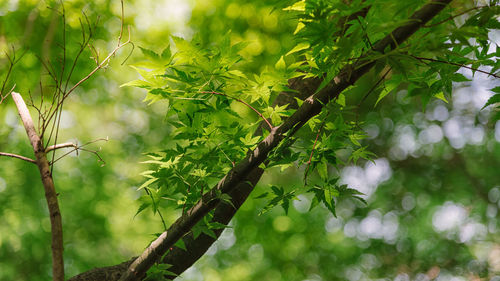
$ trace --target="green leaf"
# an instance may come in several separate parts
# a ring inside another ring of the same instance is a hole
[[[496,94],[491,97],[490,97],[486,103],[481,109],[483,109],[488,106],[496,103],[500,103],[500,94]],[[498,86],[497,88],[499,88]]]
[[[497,87],[496,87],[492,89],[489,90],[498,94],[500,94],[500,86],[499,86]]]
[[[153,51],[139,46],[139,48],[146,57],[152,60],[156,60],[160,58],[160,56]]]
[[[336,100],[336,104],[337,103],[343,107],[347,106],[346,105],[345,100],[345,95],[343,94],[339,94]]]
[[[291,54],[302,51],[303,50],[308,49],[310,46],[310,44],[306,42],[302,42],[302,43],[297,44],[293,49],[288,52],[285,56],[291,55]]]
[[[171,55],[170,45],[166,45],[168,46],[163,50],[161,54],[161,58],[165,60],[171,58],[172,54]]]
[[[398,82],[394,82],[390,81],[391,82],[388,82],[382,91],[379,95],[379,96],[377,100],[374,107],[376,107],[379,102],[392,91],[399,86],[399,80]]]
[[[440,92],[436,94],[433,96],[441,100],[442,100],[447,103],[448,103],[448,101],[444,95],[444,93],[442,92]]]
[[[306,5],[305,0],[301,0],[285,8],[283,8],[283,10],[288,11],[298,11],[302,12],[305,11],[305,7]]]
[[[458,73],[454,73],[453,75],[452,73],[451,79],[452,81],[457,82],[462,82],[471,81],[471,80],[467,78],[462,74]]]
[[[325,159],[321,159],[323,160],[321,161],[317,164],[316,168],[321,179],[325,181],[328,179],[328,167]]]
[[[226,193],[224,193],[220,195],[219,198],[221,201],[231,206],[232,206],[235,210],[236,208],[232,201],[231,200],[231,196]]]
[[[134,216],[134,218],[140,213],[152,204],[148,202],[144,202],[146,203],[141,204],[136,213]]]
[[[285,70],[286,68],[286,64],[282,55],[276,64],[275,63],[275,68],[278,70]]]
[[[183,240],[184,239],[179,239],[174,245],[179,248],[185,251],[187,251],[187,249],[185,244]]]
[[[152,84],[149,82],[142,80],[135,80],[128,82],[121,85],[119,86],[121,87],[128,87],[126,86],[142,88],[147,88],[151,87]]]
[[[228,228],[228,226],[224,224],[217,222],[210,222],[209,224],[209,228],[212,229],[223,229]]]
[[[147,187],[158,180],[158,178],[152,178],[148,180],[141,185],[137,190],[140,190],[146,187]]]
[[[203,227],[202,232],[205,234],[210,237],[214,239],[217,239],[217,237],[214,231],[210,229],[206,228],[204,228]]]
[[[260,199],[264,198],[268,196],[269,192],[264,192],[264,193],[258,196],[254,197],[254,199]]]

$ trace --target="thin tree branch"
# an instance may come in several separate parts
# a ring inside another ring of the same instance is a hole
[[[52,265],[53,281],[64,281],[63,243],[62,220],[56,193],[49,164],[42,141],[36,132],[32,119],[24,101],[19,93],[13,92],[11,95],[15,103],[29,139],[34,151],[36,159],[36,165],[38,166],[41,178],[45,191],[45,195],[49,211],[51,224],[52,250]]]
[[[436,26],[446,22],[453,19],[457,17],[465,14],[471,11],[480,9],[485,8],[490,6],[476,6],[478,7],[474,7],[461,12],[455,15],[449,17],[443,20],[436,23],[422,26],[422,28],[428,28]]]
[[[101,158],[98,152],[100,150],[91,150],[83,148],[84,147],[90,144],[100,141],[108,141],[108,140],[107,136],[106,138],[102,138],[91,141],[79,146],[75,145],[76,146],[71,146],[74,148],[56,159],[48,163],[51,165],[73,152],[76,151],[76,152],[78,156],[78,151],[80,150],[92,153],[93,154],[97,157],[99,161],[103,163],[102,166],[106,165],[105,164],[105,161]]]
[[[500,78],[500,76],[494,73],[486,71],[481,70],[477,68],[466,66],[468,65],[456,63],[442,60],[422,57],[411,55],[410,56],[420,61],[430,61],[435,62],[452,65],[462,67],[470,70],[475,71],[492,76],[496,78]]]
[[[16,158],[32,163],[36,164],[36,161],[30,158],[23,156],[15,154],[10,153],[0,152],[0,156],[5,156],[9,157]]]
[[[78,146],[76,144],[69,142],[68,143],[64,143],[60,144],[52,145],[46,148],[45,151],[47,153],[53,150],[56,150],[61,148],[65,148],[72,147],[76,149],[78,149]]]

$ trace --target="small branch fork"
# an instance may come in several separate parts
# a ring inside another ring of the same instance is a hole
[[[232,99],[243,104],[255,112],[259,117],[263,119],[269,128],[270,132],[273,128],[273,125],[264,117],[262,113],[261,113],[256,109],[252,106],[246,102],[238,98],[230,96],[226,94],[218,92],[212,91],[202,91],[199,93],[217,95],[224,96],[228,98]]]
[[[105,162],[100,156],[97,151],[93,150],[85,149],[83,147],[98,141],[108,141],[108,138],[102,138],[87,143],[79,146],[71,142],[53,145],[50,146],[45,149],[45,153],[53,151],[64,148],[73,148],[72,150],[64,154],[55,160],[48,163],[52,166],[56,161],[57,161],[68,155],[76,150],[77,155],[79,150],[86,151],[95,154],[99,161],[105,163]],[[9,157],[20,159],[31,163],[36,164],[36,161],[30,158],[24,156],[11,153],[0,152],[0,156],[4,156]]]

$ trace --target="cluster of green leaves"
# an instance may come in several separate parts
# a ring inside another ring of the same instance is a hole
[[[148,90],[146,100],[151,102],[166,101],[168,109],[165,117],[171,131],[171,139],[162,145],[166,148],[159,153],[149,154],[150,160],[143,163],[156,165],[156,169],[143,172],[148,179],[139,189],[146,188],[148,193],[142,198],[143,202],[139,212],[150,206],[155,213],[162,202],[174,201],[179,208],[186,209],[193,205],[205,191],[209,189],[232,168],[235,162],[243,158],[249,149],[253,149],[263,137],[253,135],[263,118],[269,119],[272,124],[280,124],[281,118],[291,115],[285,107],[271,106],[271,100],[281,91],[286,89],[287,78],[294,73],[279,61],[276,69],[265,71],[259,75],[246,74],[237,67],[243,63],[239,53],[246,44],[242,43],[231,44],[229,34],[216,46],[205,46],[198,37],[189,42],[179,37],[172,37],[176,52],[172,54],[169,46],[160,55],[148,49],[142,49],[148,61],[134,65],[143,78],[124,85],[141,87]]]
[[[410,97],[420,97],[424,111],[431,98],[437,98],[447,102],[451,96],[453,83],[466,82],[470,80],[457,71],[464,66],[472,70],[472,75],[479,71],[496,75],[500,66],[497,60],[499,53],[490,51],[489,31],[498,28],[500,24],[496,15],[498,11],[497,1],[492,1],[490,6],[482,6],[470,7],[471,3],[465,3],[464,8],[477,12],[463,23],[454,21],[455,17],[442,13],[426,26],[419,31],[413,38],[392,51],[384,55],[384,59],[377,65],[377,71],[382,72],[385,67],[390,66],[393,74],[390,80],[379,89],[379,97],[377,102],[388,94],[407,87]]]
[[[156,213],[160,200],[175,201],[178,208],[190,207],[198,200],[203,192],[210,188],[231,169],[231,165],[240,159],[263,138],[254,132],[263,118],[270,119],[272,126],[276,126],[294,111],[284,106],[270,106],[279,92],[288,90],[285,82],[291,78],[321,78],[322,82],[317,91],[326,86],[341,68],[361,59],[376,62],[375,72],[384,73],[374,89],[367,92],[378,94],[376,106],[385,96],[407,86],[410,96],[420,96],[424,109],[432,97],[446,101],[451,94],[452,83],[468,81],[465,76],[457,72],[461,66],[471,64],[473,69],[482,66],[493,66],[492,72],[497,71],[496,53],[488,53],[488,30],[499,25],[490,7],[477,8],[480,12],[463,24],[458,26],[446,12],[416,34],[416,38],[384,53],[372,52],[373,44],[385,36],[391,30],[405,23],[409,14],[425,1],[355,1],[349,5],[340,1],[300,0],[282,9],[295,15],[297,24],[294,34],[296,38],[294,47],[280,57],[273,70],[267,69],[259,74],[245,72],[240,52],[247,46],[243,42],[232,43],[230,33],[216,44],[205,43],[198,35],[191,41],[172,36],[176,51],[173,55],[169,46],[160,55],[148,49],[142,49],[149,61],[134,65],[143,78],[126,84],[148,89],[147,101],[167,100],[169,110],[165,117],[172,128],[172,140],[164,144],[166,149],[159,154],[150,154],[151,160],[145,162],[158,167],[143,174],[149,179],[141,187],[149,191],[139,212],[151,205]],[[317,171],[320,184],[314,183],[309,188],[306,180],[298,186],[285,189],[272,185],[270,191],[258,197],[270,199],[263,212],[279,204],[287,213],[290,201],[300,193],[309,192],[314,195],[314,207],[320,201],[336,216],[335,201],[347,194],[358,199],[360,194],[337,184],[338,171],[330,172],[329,167],[338,167],[359,159],[371,160],[374,156],[361,141],[366,137],[357,119],[348,114],[355,108],[346,104],[346,95],[340,94],[335,103],[328,106],[326,111],[308,122],[309,128],[301,131],[298,137],[290,137],[271,154],[265,167],[281,166],[282,170],[291,166],[306,166],[304,179],[310,171]],[[394,21],[388,23],[380,14],[394,13]],[[474,36],[477,44],[465,39]],[[421,56],[425,49],[427,57]],[[152,198],[149,204],[146,198]],[[302,101],[297,99],[300,107]]]

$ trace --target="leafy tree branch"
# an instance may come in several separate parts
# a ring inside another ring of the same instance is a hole
[[[130,280],[139,280],[145,276],[147,270],[180,239],[189,232],[191,228],[219,203],[218,194],[230,193],[245,177],[248,173],[265,161],[269,152],[277,146],[286,135],[292,135],[299,129],[311,118],[319,113],[325,104],[337,96],[374,66],[375,62],[370,60],[360,60],[357,64],[345,66],[334,79],[322,90],[306,99],[303,104],[292,116],[279,126],[272,129],[270,133],[243,161],[239,163],[209,192],[203,195],[199,202],[183,215],[165,232],[157,239],[132,263],[127,271],[120,279],[121,281]],[[443,0],[427,4],[411,16],[407,24],[397,28],[372,47],[375,52],[382,53],[388,47],[395,48],[413,34],[424,24],[438,14],[451,0]]]

